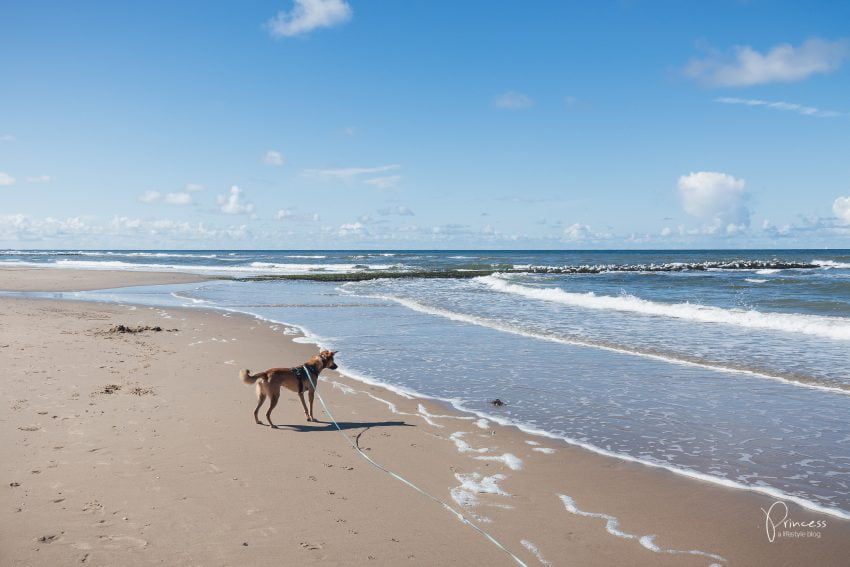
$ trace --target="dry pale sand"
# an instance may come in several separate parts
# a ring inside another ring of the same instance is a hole
[[[307,424],[295,395],[285,395],[274,414],[280,430],[253,424],[254,393],[237,378],[239,368],[259,369],[303,363],[317,348],[292,342],[284,328],[246,317],[207,311],[6,298],[0,300],[0,438],[4,456],[0,470],[0,565],[247,565],[320,563],[334,565],[512,565],[514,560],[435,502],[370,465],[347,442],[317,406],[321,424]],[[320,392],[345,432],[369,456],[457,508],[530,565],[812,565],[844,565],[850,550],[850,523],[788,505],[793,521],[827,520],[819,538],[766,540],[763,512],[774,500],[751,492],[730,489],[603,456],[508,428],[485,424],[428,401],[410,399],[330,372],[322,374]],[[104,332],[116,324],[161,326],[164,331],[124,334]],[[558,495],[568,495],[583,514],[569,512]],[[724,559],[672,551],[712,553]]]
[[[78,291],[133,286],[196,282],[208,279],[194,274],[177,273],[137,272],[110,270],[48,269],[39,268],[1,267],[0,272],[0,290],[13,291]]]

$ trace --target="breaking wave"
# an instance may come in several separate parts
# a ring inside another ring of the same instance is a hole
[[[650,301],[631,295],[611,296],[597,295],[592,292],[582,293],[569,292],[555,288],[541,288],[511,283],[503,277],[496,275],[479,277],[475,280],[495,291],[517,295],[530,299],[552,302],[581,308],[627,312],[651,316],[675,318],[703,323],[722,324],[765,330],[812,335],[835,340],[850,341],[850,319],[812,315],[762,312],[753,310],[729,309],[690,303],[663,303]]]

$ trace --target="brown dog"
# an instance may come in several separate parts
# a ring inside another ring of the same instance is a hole
[[[243,383],[250,385],[256,383],[258,403],[254,411],[254,416],[256,424],[262,424],[258,417],[258,411],[268,396],[270,400],[270,405],[266,415],[269,425],[273,428],[277,427],[271,421],[270,414],[277,404],[279,399],[281,385],[298,394],[308,421],[317,421],[313,416],[314,388],[318,386],[319,373],[326,368],[334,370],[338,368],[334,361],[334,356],[338,351],[323,351],[308,360],[302,367],[290,368],[275,368],[253,375],[247,369],[240,371],[240,377]],[[309,398],[309,410],[305,402],[303,393],[306,388]],[[309,378],[305,372],[305,368],[309,370]]]

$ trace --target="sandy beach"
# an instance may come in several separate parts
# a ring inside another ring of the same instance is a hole
[[[0,565],[241,565],[318,563],[332,565],[513,565],[517,561],[441,505],[373,466],[346,442],[316,400],[317,423],[306,423],[295,395],[284,394],[274,414],[279,430],[253,424],[254,391],[238,381],[238,370],[299,365],[318,350],[314,345],[295,342],[296,331],[245,316],[213,311],[4,297],[0,299],[0,419],[4,460],[0,468]],[[434,401],[413,399],[326,370],[318,389],[343,431],[368,456],[464,514],[527,565],[841,565],[850,551],[850,522],[788,504],[789,520],[820,526],[814,535],[768,541],[764,513],[775,501],[766,495],[724,487],[593,452],[458,413]],[[56,291],[195,281],[196,275],[29,269],[0,271],[0,290]],[[161,327],[137,333],[109,332],[118,325]],[[345,368],[345,352],[337,360]]]

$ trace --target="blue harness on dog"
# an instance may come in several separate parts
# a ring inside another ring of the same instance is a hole
[[[305,380],[312,382],[309,377],[308,370],[308,366],[304,364],[304,366],[291,369],[298,379],[298,393],[301,394],[305,391]],[[315,368],[310,368],[310,370],[318,375],[318,372],[316,372]]]

